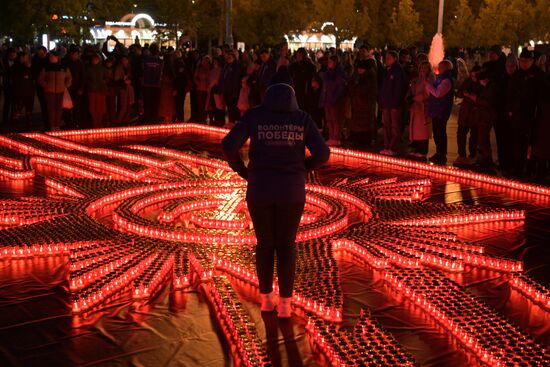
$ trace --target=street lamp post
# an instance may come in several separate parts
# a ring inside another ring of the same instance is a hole
[[[232,4],[232,0],[225,0],[226,10],[226,18],[225,16],[226,26],[225,43],[232,48],[233,46],[232,24],[231,13]]]
[[[442,34],[443,27],[443,23],[444,5],[444,0],[439,0],[439,5],[438,20],[437,33]]]

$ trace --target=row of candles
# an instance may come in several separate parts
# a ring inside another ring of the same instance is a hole
[[[458,239],[455,233],[445,231],[440,228],[420,227],[409,227],[390,224],[378,221],[371,221],[368,226],[363,226],[363,231],[370,236],[377,235],[382,238],[390,240],[401,241],[412,241],[419,242],[423,245],[436,247],[448,250],[454,250],[458,252],[452,256],[459,256],[461,252],[472,252],[481,254],[485,252],[484,246],[479,244],[470,243],[470,242]]]
[[[240,301],[230,282],[226,277],[216,275],[212,277],[212,281],[205,285],[207,295],[213,305],[224,335],[233,346],[232,350],[234,353],[235,364],[244,367],[252,367],[271,366],[266,349],[262,340],[258,335],[256,326]]]
[[[459,204],[447,204],[431,202],[404,202],[397,200],[383,200],[376,203],[377,209],[377,213],[381,219],[387,223],[408,226],[448,226],[490,222],[503,221],[518,221],[526,219],[524,210],[518,210],[480,206],[470,206]]]
[[[188,252],[180,249],[175,252],[174,265],[172,283],[175,290],[181,290],[190,285],[189,260],[188,256]]]
[[[34,171],[27,169],[24,162],[24,156],[8,148],[0,146],[0,175],[3,179],[18,180],[22,180],[32,178],[34,177]]]
[[[34,248],[41,246],[45,248],[52,246],[66,246],[62,244],[79,243],[84,241],[115,238],[121,234],[108,227],[104,226],[90,218],[84,215],[67,214],[67,215],[46,219],[43,221],[20,227],[11,227],[3,230],[0,239],[0,251],[6,248],[15,253],[23,253],[22,257],[31,256],[33,255]]]
[[[357,159],[370,163],[395,167],[405,170],[411,170],[428,174],[435,174],[464,179],[511,189],[529,192],[538,195],[550,196],[550,189],[546,187],[498,177],[460,169],[454,167],[434,165],[393,157],[383,156],[378,154],[333,147],[331,151],[334,156],[339,156],[344,158]],[[195,133],[212,134],[219,137],[227,133],[226,129],[196,124],[171,124],[167,125],[159,125],[119,128],[108,128],[91,130],[69,131],[51,132],[49,135],[71,139],[92,139],[111,138],[140,135],[159,134],[170,134]]]
[[[76,207],[73,203],[66,201],[57,201],[38,198],[20,198],[22,199],[0,200],[0,225],[19,226],[30,224],[50,218],[63,215]]]
[[[527,275],[519,273],[512,273],[509,282],[510,286],[520,292],[547,311],[550,311],[550,289],[547,288],[535,281]]]
[[[397,178],[391,178],[389,179],[383,179],[375,181],[361,179],[349,182],[344,186],[347,190],[362,198],[366,198],[369,202],[373,200],[396,200],[417,201],[421,200],[429,193],[431,186],[431,179],[420,179],[397,182]]]
[[[160,250],[158,255],[148,268],[134,280],[132,295],[134,299],[148,299],[157,292],[164,283],[167,277],[173,275],[175,256],[175,250],[174,246],[170,246],[170,247]]]
[[[16,135],[10,138],[4,137],[0,140],[1,144],[24,154],[32,154],[31,165],[35,169],[41,166],[48,166],[63,170],[82,177],[97,178],[118,177],[126,179],[143,179],[155,171],[169,167],[175,163],[171,161],[165,161],[144,157],[140,151],[132,152],[117,151],[112,149],[98,148],[91,148],[62,139],[40,134],[27,134],[26,136]],[[5,162],[13,167],[12,159]]]
[[[72,295],[73,313],[80,313],[88,311],[96,306],[104,304],[109,299],[115,296],[116,294],[129,287],[132,282],[145,271],[158,256],[158,254],[152,251],[151,247],[120,267],[115,269],[109,273],[95,279],[93,283],[89,284]]]
[[[523,270],[523,263],[517,260],[500,257],[485,253],[478,245],[472,245],[468,243],[462,243],[456,240],[452,241],[433,240],[429,237],[415,238],[416,234],[407,233],[407,229],[396,225],[391,228],[386,225],[381,227],[373,223],[356,227],[347,237],[362,245],[366,244],[376,248],[387,256],[394,257],[391,261],[405,267],[418,267],[419,263],[436,267],[449,271],[464,271],[464,264],[468,264],[505,272],[517,272]],[[418,262],[410,260],[418,258]]]
[[[164,222],[176,219],[172,217],[161,217],[163,223],[144,222],[138,212],[148,207],[184,197],[197,197],[209,195],[216,195],[229,194],[235,190],[229,187],[215,187],[211,181],[208,185],[199,184],[191,188],[176,190],[161,190],[172,185],[163,184],[131,189],[105,197],[91,204],[88,208],[88,213],[98,211],[101,206],[109,205],[116,200],[126,200],[116,208],[113,214],[113,220],[119,229],[132,233],[167,240],[197,243],[197,242],[220,243],[255,244],[255,236],[249,231],[243,232],[241,227],[236,228],[226,220],[210,220],[210,224],[215,225],[212,231],[201,231],[196,229],[176,230],[165,228]],[[297,241],[303,241],[335,233],[347,227],[348,223],[347,209],[339,201],[345,201],[357,206],[364,212],[370,213],[370,206],[353,196],[338,190],[309,185],[308,190],[328,196],[320,198],[311,194],[307,202],[325,209],[330,209],[328,215],[322,217],[316,222],[302,226],[297,236]],[[191,203],[185,203],[182,209],[190,211],[204,208],[215,204],[211,199],[202,199]],[[222,229],[220,233],[215,232],[215,228]]]
[[[323,284],[323,279],[317,279],[315,284],[304,284],[304,281],[297,279],[295,283],[295,289],[293,297],[293,304],[323,319],[339,323],[342,319],[342,311],[341,306],[342,302],[341,295],[333,294],[328,294],[321,287]],[[223,257],[211,252],[210,257],[216,268],[234,276],[258,288],[259,284],[256,272],[244,264],[239,264],[239,259],[233,256],[228,259],[227,253]],[[314,266],[319,273],[319,277],[324,278],[332,276],[329,272]],[[273,288],[276,294],[278,292],[278,284],[274,281]],[[332,283],[332,279],[325,279],[330,283]],[[310,262],[308,266],[313,266]]]
[[[126,151],[118,149],[96,148],[73,142],[69,140],[58,138],[53,136],[35,133],[31,133],[29,134],[22,134],[28,137],[37,140],[71,151],[77,151],[95,155],[108,157],[108,158],[131,162],[140,166],[144,166],[152,168],[166,168],[172,163],[168,160],[160,156],[154,158],[146,157],[143,152],[133,151],[129,149]]]
[[[414,357],[404,350],[390,334],[384,331],[377,321],[372,317],[367,309],[363,309],[357,322],[352,330],[345,330],[333,323],[327,322],[316,317],[312,314],[308,314],[306,328],[313,342],[327,358],[331,366],[341,367],[370,366],[394,366],[411,367],[416,365]]]
[[[419,307],[459,341],[462,345],[473,353],[482,362],[488,365],[500,367],[515,366],[546,366],[550,364],[550,353],[517,328],[466,291],[466,290],[439,271],[424,268],[422,269],[391,269],[384,272],[384,277],[397,291]]]
[[[32,138],[21,135],[14,135],[9,138],[5,137],[0,137],[0,143],[23,154],[27,154],[31,155],[31,167],[36,168],[36,165],[42,165],[51,166],[90,178],[105,178],[115,175],[131,179],[139,179],[147,173],[134,172],[134,168],[139,170],[135,163],[131,163],[121,160],[116,161],[117,164],[113,164],[113,159],[104,159],[99,155],[89,154],[81,150],[61,150],[58,146]],[[143,165],[142,169],[147,168]]]

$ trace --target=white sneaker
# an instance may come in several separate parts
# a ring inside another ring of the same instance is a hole
[[[290,318],[291,316],[291,303],[292,299],[291,297],[287,298],[279,297],[279,302],[277,308],[278,317],[281,318]]]
[[[268,294],[261,294],[261,311],[264,312],[271,312],[275,309],[274,292],[272,292]]]
[[[396,156],[397,154],[398,153],[391,150],[387,150],[386,153],[386,155],[391,156]]]
[[[380,151],[379,154],[383,155],[387,155],[388,154],[388,150],[384,149]]]

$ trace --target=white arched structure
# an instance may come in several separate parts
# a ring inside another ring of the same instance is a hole
[[[115,35],[120,42],[127,46],[133,44],[137,40],[141,43],[151,43],[157,41],[157,34],[162,33],[165,31],[166,24],[158,24],[149,14],[143,13],[136,14],[130,13],[125,15],[118,21],[106,21],[104,27],[100,26],[93,27],[90,31],[96,43],[99,42],[104,42],[109,35]],[[167,44],[172,45],[176,42],[172,41]]]

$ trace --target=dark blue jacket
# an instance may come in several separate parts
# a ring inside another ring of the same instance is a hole
[[[408,82],[407,77],[403,69],[399,63],[395,62],[389,69],[386,69],[383,77],[379,99],[381,108],[388,109],[399,109],[404,107],[405,98]]]
[[[236,61],[231,63],[227,63],[223,66],[218,86],[220,91],[226,100],[230,100],[238,98],[239,96],[242,80],[242,69],[240,64]]]
[[[322,76],[322,87],[320,99],[320,107],[328,107],[335,106],[341,103],[343,103],[346,91],[346,77],[344,72],[342,68],[338,67],[332,70],[327,70]]]
[[[435,118],[446,120],[451,115],[454,99],[454,88],[450,88],[452,89],[445,95],[439,98],[432,95],[429,96],[428,103],[428,113],[430,117]],[[440,74],[436,79],[433,84],[434,88],[438,89],[438,86],[445,80],[449,80],[453,84],[452,70],[447,72]]]
[[[262,63],[258,72],[258,84],[262,92],[268,88],[271,83],[271,81],[277,70],[277,66],[275,62],[271,57],[266,63]]]
[[[156,56],[146,56],[142,58],[143,68],[143,86],[152,87],[160,87],[160,82],[162,74],[163,65],[163,61],[160,57]]]
[[[267,89],[265,98],[260,106],[250,109],[222,141],[223,150],[232,169],[248,181],[247,200],[259,203],[271,203],[275,202],[296,203],[305,202],[305,190],[306,172],[319,167],[328,160],[330,152],[310,115],[298,108],[294,91],[289,85],[280,83],[274,85]],[[249,166],[245,166],[238,152],[250,137]],[[305,158],[305,150],[306,146],[312,155]]]

